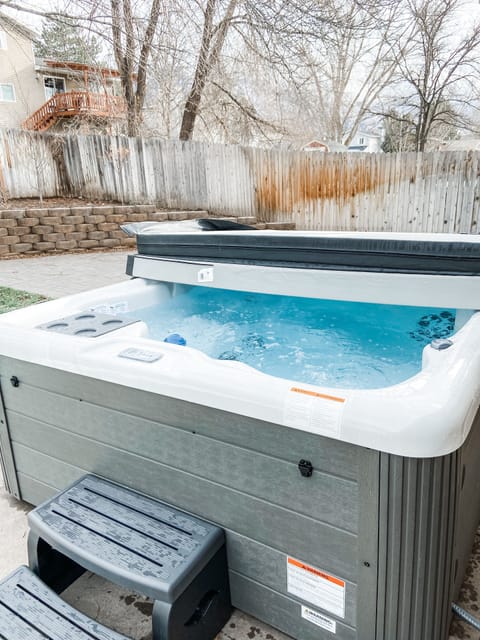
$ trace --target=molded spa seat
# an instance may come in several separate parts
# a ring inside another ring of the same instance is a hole
[[[28,543],[30,567],[54,590],[62,591],[86,569],[118,584],[154,599],[153,620],[153,640],[206,640],[215,636],[225,624],[231,613],[224,534],[224,530],[149,497],[92,475],[88,475],[31,512],[28,517],[30,528]]]
[[[26,567],[20,567],[9,576],[0,582],[0,638],[7,640],[65,640],[70,637],[79,640],[129,640],[126,636],[117,633],[103,626],[79,612],[63,601]]]

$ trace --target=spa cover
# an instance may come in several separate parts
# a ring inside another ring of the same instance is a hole
[[[276,231],[260,231],[238,226],[228,221],[225,227],[220,220],[198,220],[181,223],[144,223],[129,225],[123,229],[136,237],[139,255],[186,260],[195,260],[268,266],[283,266],[299,268],[428,274],[480,276],[480,236],[453,234],[401,234],[375,233]]]

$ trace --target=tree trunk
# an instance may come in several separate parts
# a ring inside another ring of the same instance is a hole
[[[127,133],[130,138],[138,135],[142,119],[142,112],[145,100],[148,59],[151,51],[152,42],[160,14],[160,0],[153,0],[147,25],[144,34],[137,69],[137,86],[135,91],[133,81],[134,75],[136,42],[134,28],[134,18],[132,12],[130,0],[111,0],[112,16],[112,39],[115,58],[120,74],[123,92],[127,106]]]
[[[213,34],[213,19],[217,0],[207,0],[207,4],[205,10],[201,45],[194,76],[192,86],[185,105],[180,131],[180,140],[191,140],[203,90],[205,86],[208,72],[208,55]]]
[[[186,141],[192,138],[196,119],[198,115],[202,95],[209,75],[219,58],[238,0],[230,0],[224,17],[214,30],[213,21],[217,0],[207,0],[201,44],[193,81],[184,109],[180,131],[179,138]]]

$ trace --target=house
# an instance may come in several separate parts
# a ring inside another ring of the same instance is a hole
[[[480,151],[480,138],[471,136],[467,136],[456,140],[449,141],[440,144],[438,148],[445,151]]]
[[[372,133],[360,130],[355,135],[348,146],[348,151],[358,152],[375,153],[382,152],[381,146],[382,142],[382,136],[376,133]]]
[[[37,36],[34,32],[0,11],[0,127],[19,128],[40,131],[62,127],[69,118],[75,117],[81,120],[98,123],[111,123],[125,115],[125,103],[122,97],[118,71],[110,69],[93,67],[75,62],[48,60],[35,58],[33,46]]]
[[[333,141],[325,141],[313,140],[302,146],[301,150],[311,152],[343,152],[347,151],[347,147],[340,143]]]

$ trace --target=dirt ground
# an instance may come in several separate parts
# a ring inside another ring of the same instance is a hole
[[[122,204],[118,201],[109,201],[69,197],[65,198],[61,197],[56,197],[52,198],[45,198],[41,201],[37,198],[30,198],[10,199],[3,202],[0,201],[0,209],[18,209],[41,208],[68,207],[97,205],[95,206],[106,205],[111,205]]]

